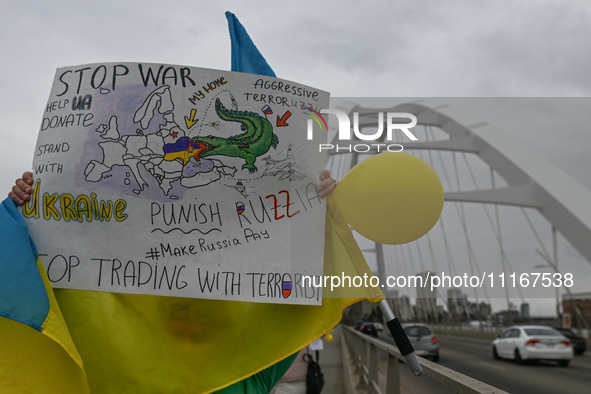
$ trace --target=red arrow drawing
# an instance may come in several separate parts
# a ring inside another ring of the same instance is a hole
[[[281,117],[277,116],[277,121],[276,123],[277,127],[288,126],[287,122],[286,124],[287,119],[293,114],[289,111],[288,111],[280,118]]]

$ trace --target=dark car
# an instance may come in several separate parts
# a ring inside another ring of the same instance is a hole
[[[557,330],[571,341],[573,348],[574,353],[577,355],[581,355],[585,352],[586,348],[586,339],[574,333],[571,329],[565,328],[554,328]]]
[[[363,323],[363,321],[359,321],[354,324],[354,328],[355,330],[359,330],[361,327]]]
[[[370,335],[374,337],[378,337],[378,331],[374,324],[370,322],[366,322],[361,325],[359,331],[365,334]]]

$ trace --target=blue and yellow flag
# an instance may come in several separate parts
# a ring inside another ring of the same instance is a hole
[[[227,11],[226,16],[228,22],[231,41],[231,71],[234,71],[267,76],[276,77],[276,75],[249,36],[245,29],[233,13]]]
[[[22,218],[13,202],[9,198],[2,203],[0,213],[0,242],[3,248],[0,263],[0,393],[159,393],[264,392],[274,385],[289,366],[295,353],[308,344],[325,334],[340,321],[343,309],[361,299],[368,299],[375,302],[384,297],[379,289],[370,287],[361,296],[324,298],[321,306],[269,304],[125,294],[51,288]],[[325,239],[324,275],[372,275],[347,223],[342,219],[330,195],[327,199]],[[275,76],[234,15],[227,13],[232,41],[232,70]]]
[[[11,198],[8,198],[0,204],[0,243],[2,249],[0,259],[0,393],[90,393],[82,360],[75,346],[44,269],[39,260],[35,246],[29,236],[26,224]]]
[[[176,298],[51,288],[41,265],[36,259],[34,245],[30,240],[23,220],[10,199],[2,203],[0,215],[0,241],[5,249],[0,265],[2,282],[0,332],[2,347],[0,354],[0,393],[85,393],[108,393],[211,392],[236,383],[254,375],[254,382],[267,376],[269,388],[282,376],[276,371],[255,375],[291,355],[309,343],[325,334],[340,321],[343,309],[361,298],[324,298],[322,306],[286,305]],[[329,195],[325,236],[325,275],[372,275],[348,228]],[[383,298],[379,289],[369,288],[365,298],[375,301]],[[290,365],[289,361],[278,370],[283,371]],[[39,291],[39,282],[43,279],[43,291]]]

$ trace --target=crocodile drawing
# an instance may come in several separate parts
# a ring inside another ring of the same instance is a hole
[[[226,138],[214,136],[199,136],[192,139],[194,142],[202,144],[205,148],[200,152],[199,157],[205,157],[217,155],[221,155],[231,157],[242,157],[247,162],[241,167],[253,173],[259,169],[254,165],[257,156],[265,154],[271,147],[276,148],[278,143],[278,137],[274,134],[272,125],[267,119],[256,113],[244,111],[229,110],[224,106],[218,97],[215,103],[215,110],[221,120],[241,123],[241,129],[244,133]]]

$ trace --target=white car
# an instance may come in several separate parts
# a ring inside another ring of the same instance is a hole
[[[571,342],[559,332],[551,327],[545,326],[512,326],[507,329],[496,338],[492,344],[492,350],[493,358],[497,359],[502,358],[513,359],[521,364],[526,360],[552,360],[557,361],[560,366],[568,366],[573,357],[573,348]]]

